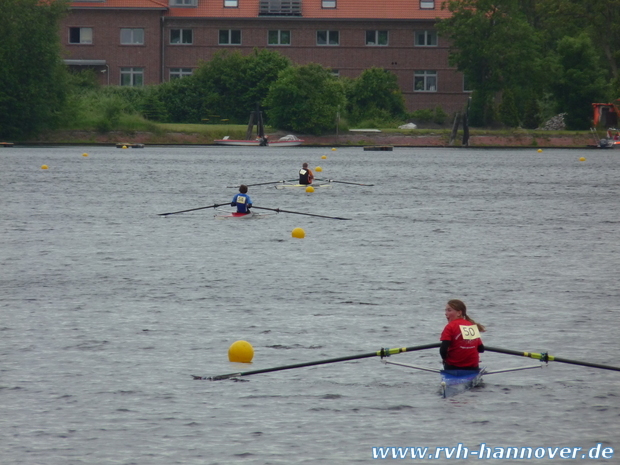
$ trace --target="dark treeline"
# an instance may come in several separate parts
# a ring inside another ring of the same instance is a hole
[[[411,118],[443,123],[448,117],[441,108],[422,108],[408,115],[394,73],[378,68],[367,69],[357,79],[337,78],[328,69],[316,64],[296,66],[277,52],[256,49],[252,54],[219,53],[210,61],[200,63],[193,75],[158,85],[139,88],[97,85],[93,70],[71,75],[62,63],[58,24],[68,9],[66,0],[3,0],[0,4],[0,35],[0,139],[26,137],[43,130],[58,128],[109,130],[153,122],[200,123],[213,117],[231,123],[244,124],[257,103],[263,108],[268,125],[300,133],[320,134],[334,131],[338,120],[341,128],[351,125],[370,127],[390,126]],[[612,101],[620,97],[618,62],[620,58],[620,0],[449,0],[442,6],[452,11],[452,17],[437,24],[440,34],[452,43],[450,62],[465,74],[468,89],[473,90],[469,121],[472,126],[491,126],[498,123],[508,127],[537,128],[545,118],[564,112],[568,129],[587,129],[591,123],[591,102]]]
[[[551,113],[567,113],[565,118],[568,129],[587,129],[591,123],[592,113],[591,103],[613,101],[620,97],[620,82],[618,72],[620,57],[620,0],[447,0],[443,6],[451,11],[452,17],[439,23],[439,32],[451,42],[451,63],[464,73],[469,86],[473,91],[470,121],[473,126],[485,126],[499,121],[510,127],[537,128],[542,117]]]

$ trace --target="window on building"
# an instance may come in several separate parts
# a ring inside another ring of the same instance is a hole
[[[69,30],[69,44],[92,44],[92,28],[88,27],[70,27]]]
[[[133,86],[138,87],[144,85],[144,68],[134,67],[121,67],[121,79],[120,86]]]
[[[193,44],[193,29],[170,29],[170,44]]]
[[[238,0],[224,0],[224,7],[229,8],[237,8],[238,6]]]
[[[370,31],[366,31],[366,45],[375,46],[388,46],[388,31],[372,30],[368,30]]]
[[[340,72],[339,69],[335,69],[331,68],[330,71],[331,75],[337,78],[341,77],[340,76]]]
[[[170,0],[169,5],[170,6],[197,6],[197,0]]]
[[[219,30],[219,45],[241,45],[241,30]]]
[[[121,44],[127,44],[131,45],[144,44],[144,28],[121,28]]]
[[[415,31],[415,46],[437,46],[438,41],[437,38],[437,31],[426,30],[424,31]]]
[[[268,33],[268,45],[291,45],[291,35],[290,31],[286,30],[269,30]]]
[[[179,79],[183,77],[192,76],[193,72],[192,68],[170,68],[169,76],[171,80],[175,79]]]
[[[317,33],[317,45],[328,45],[335,46],[339,45],[339,31],[319,30]]]
[[[427,92],[437,92],[437,72],[433,70],[425,70],[423,71],[415,71],[414,78],[414,91]]]
[[[433,0],[420,0],[420,8],[423,9],[434,9],[435,7],[435,1]]]
[[[322,8],[335,8],[337,7],[336,2],[337,4],[336,0],[322,0]]]

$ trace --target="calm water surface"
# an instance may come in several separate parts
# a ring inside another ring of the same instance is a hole
[[[437,375],[382,364],[377,358],[250,376],[244,381],[193,381],[191,374],[210,375],[252,370],[436,342],[445,322],[443,308],[449,298],[462,298],[471,315],[487,326],[485,345],[620,366],[618,341],[620,237],[620,151],[396,149],[392,152],[365,152],[360,148],[299,148],[147,147],[141,150],[106,147],[20,147],[0,150],[0,462],[4,465],[340,464],[373,463],[372,446],[415,446],[518,447],[613,447],[617,455],[606,463],[620,463],[620,373],[557,363],[543,369],[487,376],[482,387],[446,401],[439,396]],[[371,187],[340,184],[309,194],[301,190],[275,190],[272,185],[252,187],[249,192],[256,206],[351,218],[343,221],[285,213],[254,220],[218,220],[210,209],[162,217],[162,213],[227,202],[237,190],[226,186],[295,178],[302,161],[324,169],[316,177],[375,184]],[[240,339],[249,341],[256,351],[252,365],[228,363],[228,346]],[[392,356],[394,361],[439,368],[439,354],[433,350]],[[536,364],[526,358],[486,353],[482,363],[491,369]],[[588,460],[551,459],[506,461],[500,463],[589,463]],[[306,230],[305,240],[290,237],[296,226]],[[448,459],[409,460],[405,462],[454,463]]]

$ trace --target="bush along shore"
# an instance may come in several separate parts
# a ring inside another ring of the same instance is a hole
[[[56,144],[63,145],[110,145],[125,144],[164,145],[210,145],[225,135],[220,131],[214,133],[205,125],[196,130],[176,130],[172,128],[159,129],[155,131],[111,131],[103,133],[95,131],[76,130],[68,131],[51,131],[32,139],[21,141],[15,141],[16,144],[31,145]],[[384,129],[380,132],[359,130],[321,136],[298,134],[294,134],[304,141],[304,146],[362,146],[385,145],[396,147],[464,147],[462,130],[456,135],[450,144],[451,131],[447,129],[420,129],[408,130]],[[596,138],[591,132],[580,131],[510,130],[487,130],[471,129],[468,143],[468,147],[540,147],[583,148],[595,146]],[[282,131],[271,131],[266,131],[272,141],[289,133]],[[237,128],[230,127],[230,139],[244,139]]]

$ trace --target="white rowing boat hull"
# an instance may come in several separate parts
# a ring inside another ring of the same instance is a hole
[[[218,219],[245,219],[243,220],[252,219],[256,219],[265,218],[271,216],[275,214],[275,212],[270,212],[260,213],[252,211],[246,214],[234,212],[225,211],[216,211],[215,218]]]
[[[261,146],[259,140],[240,140],[223,139],[219,140],[214,140],[215,143],[219,145],[234,146],[252,146],[257,147]],[[267,147],[286,147],[297,146],[301,145],[304,141],[300,139],[295,140],[285,140],[269,141]]]
[[[301,188],[305,188],[309,187],[325,189],[326,188],[331,188],[331,184],[327,183],[323,184],[319,183],[317,184],[311,184],[307,185],[303,184],[280,184],[275,186],[276,189],[280,189]]]
[[[453,396],[469,390],[479,385],[482,381],[483,376],[486,372],[484,367],[479,370],[441,370],[441,388],[443,397],[445,398]]]

